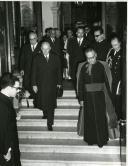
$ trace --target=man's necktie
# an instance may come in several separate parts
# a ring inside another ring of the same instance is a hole
[[[79,43],[78,41],[79,47],[81,44],[81,39],[79,39]]]
[[[52,40],[53,44],[55,41],[54,37]]]
[[[117,51],[116,52],[115,50],[114,55],[116,55]]]
[[[45,56],[47,63],[49,59],[49,58],[47,55],[46,58]]]
[[[32,51],[34,52],[34,44],[32,47]]]

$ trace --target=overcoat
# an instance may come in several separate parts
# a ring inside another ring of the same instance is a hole
[[[38,87],[38,91],[36,97],[36,102],[37,108],[44,109],[54,109],[56,106],[56,98],[57,98],[56,94],[57,88],[57,84],[61,85],[62,84],[61,69],[60,60],[58,56],[57,55],[50,52],[49,57],[48,63],[45,57],[41,51],[34,59],[33,63],[32,74],[32,86],[36,86],[35,85]]]
[[[1,165],[3,161],[2,158],[3,155],[7,154],[9,148],[11,147],[13,153],[14,159],[14,163],[20,165],[20,156],[19,145],[17,129],[16,120],[16,113],[14,109],[13,108],[12,100],[11,99],[0,92],[0,163]]]
[[[29,44],[25,44],[21,50],[20,65],[20,70],[24,70],[24,75],[23,84],[24,88],[30,91],[31,93],[31,88],[30,90],[31,84],[31,78],[30,80],[31,76],[32,65],[33,57],[36,56],[36,55],[39,51],[41,47],[41,43],[38,43],[34,51],[32,52],[31,46],[30,43]]]

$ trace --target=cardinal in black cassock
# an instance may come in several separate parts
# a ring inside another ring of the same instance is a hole
[[[93,145],[91,144],[96,144],[100,147],[101,147],[106,144],[107,144],[108,138],[108,126],[107,115],[109,116],[110,124],[109,124],[111,128],[115,128],[116,124],[116,115],[113,109],[111,109],[109,105],[109,109],[107,104],[111,100],[111,105],[113,105],[111,99],[112,101],[112,98],[108,79],[107,78],[106,70],[104,66],[100,61],[96,61],[96,54],[94,50],[89,48],[86,52],[87,62],[85,62],[81,69],[79,77],[78,90],[78,94],[81,105],[83,101],[84,109],[84,139],[88,144]]]

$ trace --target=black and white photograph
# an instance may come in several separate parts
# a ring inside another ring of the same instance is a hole
[[[118,1],[110,0],[103,1],[101,0],[91,0],[85,1],[69,0],[26,0],[0,1],[0,166],[127,166],[128,162],[127,146],[128,140],[127,134],[128,130],[127,119],[128,121],[127,108],[127,68],[127,37],[127,8],[128,4],[127,0]]]

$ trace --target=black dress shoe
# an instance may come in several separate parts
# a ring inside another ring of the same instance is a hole
[[[43,116],[42,119],[47,119],[47,116]]]
[[[49,131],[53,131],[52,125],[49,125],[47,126]]]

